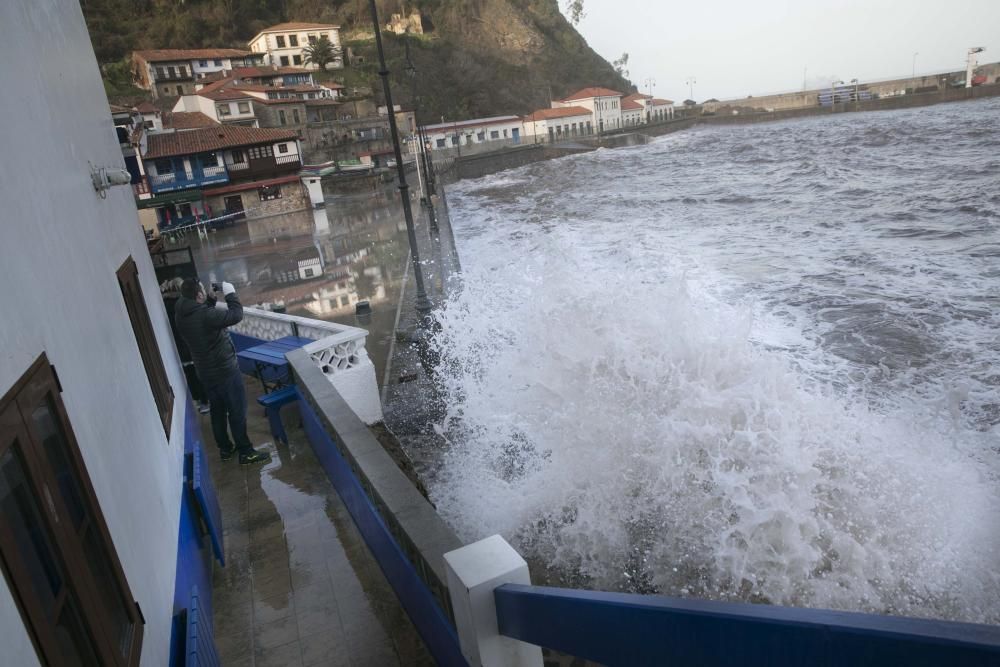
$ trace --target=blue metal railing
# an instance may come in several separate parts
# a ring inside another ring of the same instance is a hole
[[[498,627],[502,635],[608,665],[773,666],[777,665],[856,666],[997,667],[1000,663],[1000,627],[941,621],[821,610],[732,603],[506,584],[495,590]]]

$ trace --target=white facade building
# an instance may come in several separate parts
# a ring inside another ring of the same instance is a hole
[[[599,133],[618,129],[622,127],[621,101],[623,97],[622,93],[605,88],[597,87],[587,87],[563,99],[552,102],[552,108],[581,107],[588,109],[593,114],[593,123],[595,130]]]
[[[536,142],[555,142],[595,134],[596,130],[593,123],[593,115],[592,111],[581,106],[566,106],[558,108],[540,109],[522,119],[525,134],[530,137]]]
[[[0,107],[7,117],[0,188],[7,206],[0,230],[0,281],[11,288],[0,291],[0,306],[6,317],[0,333],[0,531],[10,539],[0,540],[0,639],[4,665],[79,664],[167,665],[178,595],[188,589],[179,576],[194,574],[182,565],[179,535],[195,529],[181,512],[187,505],[184,477],[185,450],[190,438],[185,381],[129,185],[96,192],[91,167],[122,168],[122,159],[96,61],[79,3],[74,0],[7,0],[0,4],[3,57],[19,66],[0,68],[0,87],[20,93],[1,97]],[[45,43],[45,58],[21,58]],[[45,132],[37,132],[40,118],[45,118]],[[210,568],[205,600],[211,597]]]
[[[436,150],[494,142],[506,142],[513,145],[521,143],[524,132],[521,118],[517,116],[494,117],[441,123],[423,126],[422,129],[432,150]]]
[[[135,51],[132,55],[133,79],[136,85],[150,91],[154,98],[179,96],[193,93],[199,80],[211,74],[225,73],[237,68],[247,67],[259,64],[264,58],[263,54],[257,54],[239,49],[226,49],[164,49]]]
[[[244,125],[255,127],[259,125],[252,102],[253,96],[249,93],[232,88],[215,88],[211,86],[206,86],[196,93],[180,97],[173,108],[173,112],[200,112],[217,122],[222,123]]]
[[[319,69],[314,63],[305,64],[303,49],[308,45],[317,41],[324,36],[340,51],[341,45],[339,33],[340,25],[293,22],[279,24],[263,30],[247,43],[252,52],[265,55],[265,64],[284,67],[291,66]],[[343,67],[343,53],[331,64],[337,68]]]

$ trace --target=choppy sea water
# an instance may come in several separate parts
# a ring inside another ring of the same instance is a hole
[[[448,192],[464,270],[463,286],[441,313],[442,390],[450,408],[439,427],[449,444],[431,493],[440,510],[466,540],[500,532],[530,559],[589,587],[1000,623],[1000,100],[990,100],[902,111],[847,115],[750,126],[695,129],[634,148],[607,150],[556,160],[453,186]]]

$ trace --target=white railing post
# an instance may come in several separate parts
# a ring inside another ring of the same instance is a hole
[[[448,581],[448,588],[463,654],[473,667],[540,667],[543,663],[540,647],[499,635],[494,594],[494,589],[505,583],[530,584],[530,576],[526,562],[501,536],[495,535],[444,554]]]

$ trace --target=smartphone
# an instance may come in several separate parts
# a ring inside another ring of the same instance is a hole
[[[214,292],[218,292],[222,291],[222,288],[221,283],[212,283],[211,285],[212,289]]]

